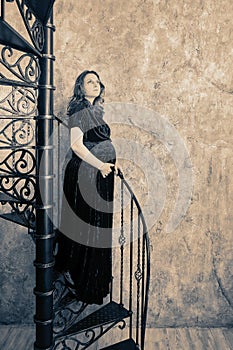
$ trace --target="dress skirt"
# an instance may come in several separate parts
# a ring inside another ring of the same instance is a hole
[[[114,170],[105,179],[98,170],[87,163],[74,154],[65,168],[63,188],[63,196],[60,227],[57,240],[58,246],[58,252],[55,258],[55,269],[61,273],[69,271],[75,287],[77,299],[89,304],[103,304],[103,298],[110,292],[110,284],[112,276],[112,231],[113,209],[114,185]],[[93,154],[104,162],[108,162],[115,163],[115,151],[110,140],[106,140],[101,142],[87,143],[86,145]]]

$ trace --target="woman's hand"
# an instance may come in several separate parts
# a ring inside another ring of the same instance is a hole
[[[108,176],[113,170],[114,168],[114,164],[110,163],[104,163],[99,169],[101,173],[104,178]]]
[[[114,165],[114,169],[116,176],[118,173],[118,169],[122,174],[122,169],[120,165],[119,167],[119,164],[117,160],[116,161]]]

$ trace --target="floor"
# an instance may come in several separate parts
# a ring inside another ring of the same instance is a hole
[[[158,328],[154,329],[147,329],[146,336],[145,350],[233,350],[233,328],[228,329],[226,328]],[[34,334],[34,328],[27,326],[0,326],[0,350],[33,350]],[[91,347],[90,349],[96,350],[104,344],[99,344]]]

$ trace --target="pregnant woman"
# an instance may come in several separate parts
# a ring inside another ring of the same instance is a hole
[[[76,80],[73,96],[68,104],[68,111],[72,157],[66,166],[63,187],[63,196],[60,227],[57,240],[57,253],[55,257],[55,270],[69,277],[69,282],[72,286],[76,299],[89,304],[102,304],[105,296],[109,293],[112,274],[112,251],[111,246],[112,234],[114,175],[116,156],[110,137],[110,128],[104,120],[103,98],[105,88],[98,75],[95,71],[83,71]]]

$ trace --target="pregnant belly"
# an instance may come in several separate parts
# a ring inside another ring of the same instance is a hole
[[[115,162],[116,156],[115,148],[110,140],[106,140],[98,143],[88,142],[83,143],[85,144],[85,145],[90,151],[93,154],[99,159],[104,162]]]

